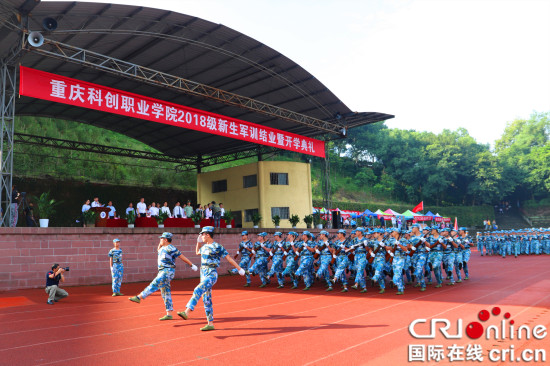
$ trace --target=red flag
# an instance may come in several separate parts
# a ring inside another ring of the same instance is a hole
[[[458,231],[457,217],[455,217],[454,230],[457,231]]]
[[[419,204],[414,207],[411,211],[414,213],[419,212],[417,211],[422,211],[424,210],[423,206],[423,202],[422,200]]]

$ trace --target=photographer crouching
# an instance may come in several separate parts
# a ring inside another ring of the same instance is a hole
[[[64,278],[63,274],[65,271],[69,271],[69,267],[63,268],[56,263],[52,267],[51,271],[48,271],[46,279],[47,279],[45,290],[49,297],[47,303],[52,305],[59,300],[68,296],[68,292],[58,287],[60,282],[64,282]]]

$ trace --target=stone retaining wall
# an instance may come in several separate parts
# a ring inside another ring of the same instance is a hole
[[[70,267],[70,271],[66,273],[64,286],[89,285],[111,283],[108,252],[112,247],[112,239],[120,238],[123,252],[124,270],[124,282],[151,281],[157,274],[157,258],[156,249],[159,241],[158,237],[165,229],[159,228],[67,228],[0,228],[0,291],[28,288],[40,288],[45,286],[46,274],[54,263]],[[198,229],[180,228],[166,229],[174,234],[173,244],[195,264],[200,265],[199,257],[194,253]],[[233,257],[241,239],[241,229],[220,229],[214,239],[224,246]],[[198,273],[193,271],[183,262],[177,261],[176,278],[187,278],[198,277]],[[218,272],[222,274],[232,267],[227,261],[223,260]],[[262,229],[249,229],[249,234],[260,233]],[[249,235],[252,240],[256,239],[256,235]]]

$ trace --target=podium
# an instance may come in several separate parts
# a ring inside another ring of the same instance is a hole
[[[95,224],[96,227],[106,227],[107,225],[108,215],[110,211],[110,209],[106,207],[93,207],[89,209],[97,214],[97,216]]]

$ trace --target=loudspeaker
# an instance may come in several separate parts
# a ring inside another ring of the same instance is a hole
[[[46,18],[44,18],[42,24],[45,31],[52,31],[56,29],[57,27],[57,22],[55,19],[48,17]]]
[[[335,210],[336,211],[332,211],[332,228],[337,229],[337,228],[341,228],[341,219],[340,212]]]
[[[29,44],[34,47],[40,47],[44,42],[44,38],[40,32],[34,31],[29,34],[28,39]]]

